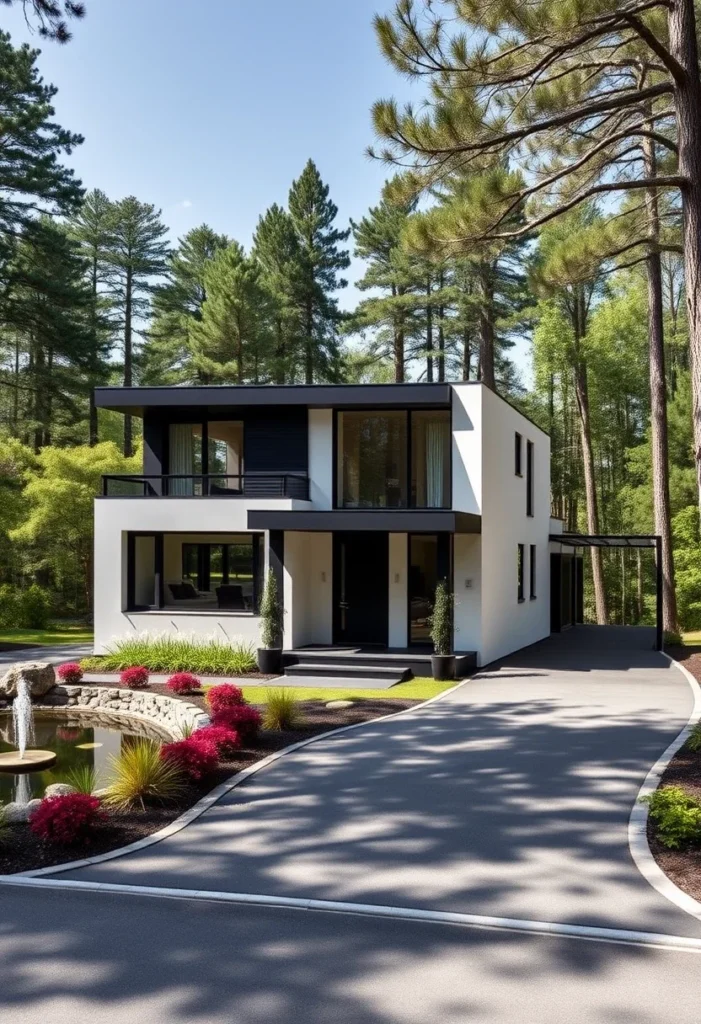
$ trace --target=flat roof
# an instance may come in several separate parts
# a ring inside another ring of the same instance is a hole
[[[550,541],[563,544],[570,547],[633,548],[655,548],[659,538],[655,535],[635,535],[631,534],[619,535],[593,535],[569,533],[565,534],[550,534]]]

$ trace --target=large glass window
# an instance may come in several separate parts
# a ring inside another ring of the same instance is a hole
[[[243,458],[243,421],[211,421],[206,424],[171,424],[169,431],[169,494],[181,496],[198,495],[205,493],[222,493],[242,490]]]
[[[428,535],[411,535],[409,547],[409,575],[408,580],[409,602],[409,641],[413,644],[428,644],[430,640],[430,620],[438,579],[438,536]]]
[[[407,506],[407,417],[405,411],[340,412],[338,420],[339,470],[339,488],[340,504],[347,508],[394,508]]]
[[[210,493],[220,493],[224,491],[242,491],[243,457],[243,423],[239,421],[210,421],[208,425],[208,472],[210,476]]]
[[[203,427],[199,424],[184,423],[186,424],[171,424],[169,432],[169,470],[170,478],[168,482],[169,494],[179,496],[202,495],[202,475],[206,471],[203,467]]]
[[[412,507],[421,508],[444,508],[450,506],[450,414],[448,410],[415,410],[411,414]]]

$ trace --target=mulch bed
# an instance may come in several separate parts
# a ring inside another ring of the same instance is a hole
[[[255,746],[239,749],[235,759],[222,761],[217,771],[198,783],[189,783],[187,790],[177,802],[126,812],[109,811],[108,819],[96,828],[91,845],[69,848],[46,845],[36,838],[26,823],[9,826],[0,844],[0,874],[8,874],[50,866],[116,849],[154,833],[176,818],[219,784],[272,753],[296,742],[342,726],[369,721],[411,707],[421,701],[402,699],[355,700],[351,707],[328,709],[322,701],[299,702],[299,709],[305,720],[304,727],[294,731],[278,732],[262,732]],[[204,695],[180,698],[205,708]],[[176,699],[164,686],[150,686],[151,691],[166,693]]]
[[[647,836],[651,851],[658,865],[677,886],[692,897],[701,900],[701,848],[694,848],[671,850],[662,845],[656,837],[654,821],[648,820]],[[701,752],[691,752],[682,748],[672,760],[663,775],[660,784],[680,786],[691,796],[701,800]],[[701,647],[673,646],[666,649],[670,656],[680,662],[701,684]]]

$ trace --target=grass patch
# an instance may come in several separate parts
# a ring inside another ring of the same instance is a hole
[[[0,630],[0,643],[21,643],[34,644],[38,646],[48,645],[93,643],[93,629],[87,626],[74,624],[63,624],[58,622],[43,630],[37,630],[16,628]]]
[[[696,631],[683,632],[682,637],[682,644],[693,646],[701,645],[701,629]]]
[[[285,691],[296,701],[314,700],[329,701],[339,699],[404,699],[425,700],[437,695],[454,686],[455,682],[437,682],[430,678],[419,677],[386,689],[355,689],[296,687],[284,687]],[[271,694],[275,694],[279,688],[259,686],[251,687],[243,686],[242,691],[246,702],[260,705],[268,703]]]
[[[252,646],[242,643],[233,643],[212,638],[166,634],[158,635],[148,634],[127,637],[116,641],[108,648],[108,653],[100,658],[99,667],[105,671],[121,671],[132,666],[142,666],[153,672],[167,673],[190,672],[196,674],[239,675],[256,670],[256,662]],[[94,669],[96,659],[88,659],[81,664],[83,668]]]

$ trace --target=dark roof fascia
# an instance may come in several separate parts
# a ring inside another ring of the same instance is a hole
[[[94,392],[96,407],[141,416],[145,408],[178,409],[193,407],[230,407],[303,406],[314,408],[343,408],[364,407],[371,408],[442,407],[449,408],[451,403],[451,390],[448,384],[407,383],[364,385],[360,384],[324,385],[266,385],[162,387],[97,387]]]
[[[550,542],[559,543],[569,547],[617,547],[654,548],[660,538],[656,535],[638,535],[634,534],[614,535],[561,534],[550,534]]]
[[[481,532],[481,517],[475,514],[442,510],[343,510],[266,510],[257,509],[248,511],[248,530],[280,530],[310,532],[332,532],[337,531],[350,532],[383,531],[397,533],[466,533],[477,534]]]

